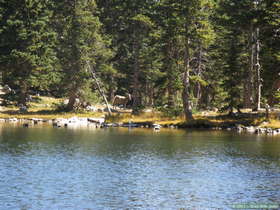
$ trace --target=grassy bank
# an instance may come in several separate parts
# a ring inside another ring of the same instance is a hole
[[[110,116],[104,112],[87,112],[83,111],[75,112],[60,112],[56,111],[56,106],[65,100],[48,97],[37,97],[35,101],[28,104],[29,106],[28,113],[22,114],[18,112],[18,108],[13,106],[3,107],[0,113],[0,118],[15,118],[22,119],[39,118],[44,119],[67,118],[75,116],[80,117],[101,117],[106,116],[106,122],[111,123],[115,122],[120,123],[126,123],[130,122],[139,123],[155,123],[163,125],[176,125],[182,128],[201,128],[224,127],[230,127],[238,125],[251,126],[256,126],[276,128],[280,128],[279,111],[275,111],[270,113],[268,122],[263,111],[261,112],[249,112],[249,110],[243,110],[243,113],[232,116],[228,116],[226,113],[206,112],[201,112],[194,114],[194,120],[185,122],[183,116],[175,117],[168,116],[164,113],[156,111],[144,112],[137,115],[132,115],[130,111],[126,110],[127,111],[119,110],[123,113],[114,113]],[[102,105],[95,105],[99,108],[102,108]]]
[[[130,122],[141,123],[155,123],[163,125],[176,125],[182,128],[204,128],[223,127],[221,128],[232,127],[237,125],[250,126],[255,126],[276,128],[280,128],[280,121],[278,117],[278,112],[270,113],[269,120],[267,120],[264,112],[246,112],[233,116],[229,116],[225,113],[205,112],[194,114],[194,120],[189,121],[185,121],[183,116],[179,117],[166,117],[164,113],[156,112],[149,113],[143,113],[139,115],[133,115],[129,113],[123,114],[114,114],[110,117],[106,117],[108,122],[119,122],[126,123]]]
[[[214,114],[210,116],[206,116],[201,114],[194,114],[194,120],[189,121],[185,121],[183,117],[176,117],[170,118],[159,112],[144,113],[137,115],[133,115],[129,113],[115,113],[109,117],[107,113],[91,112],[57,112],[53,110],[42,110],[30,109],[29,113],[21,114],[17,112],[19,111],[12,109],[6,109],[6,111],[0,112],[0,118],[11,118],[26,119],[35,118],[48,119],[65,118],[69,118],[74,116],[81,117],[101,117],[106,116],[106,122],[111,123],[126,123],[130,122],[139,123],[156,123],[164,126],[171,125],[176,125],[182,128],[201,128],[226,127],[230,127],[238,125],[251,126],[258,126],[263,127],[280,128],[280,122],[277,118],[272,118],[267,122],[263,114],[257,114],[245,113],[240,116],[236,117],[230,117],[225,114]]]
[[[156,112],[144,113],[137,115],[133,115],[129,113],[123,114],[113,114],[113,116],[107,118],[107,122],[121,122],[126,123],[131,122],[140,123],[144,122],[151,123],[155,123],[163,125],[176,125],[182,128],[208,128],[219,127],[223,128],[232,127],[239,125],[248,126],[254,126],[274,128],[280,128],[280,122],[279,118],[280,114],[279,110],[277,111],[270,112],[268,120],[264,110],[257,112],[252,112],[248,110],[243,110],[243,112],[230,117],[227,113],[207,112],[201,112],[194,114],[194,120],[189,121],[185,121],[183,116],[177,117],[167,117],[164,113]]]
[[[55,112],[51,111],[41,112],[42,111],[36,112],[38,111],[33,112],[29,112],[24,114],[20,114],[17,112],[16,112],[6,111],[8,112],[0,113],[0,118],[5,118],[5,119],[9,118],[28,119],[34,118],[47,119],[66,118],[75,117],[73,116],[82,117],[100,117],[104,115],[105,114],[99,113],[86,113],[88,112],[81,113],[77,113],[73,112],[69,113],[65,112]]]
[[[15,106],[11,105],[7,107],[2,107],[2,109],[0,109],[0,118],[15,118],[22,119],[37,118],[46,119],[65,118],[69,118],[74,116],[81,117],[99,117],[104,116],[104,113],[94,112],[78,111],[80,112],[64,112],[58,111],[56,110],[57,106],[63,102],[64,100],[63,98],[43,97],[35,97],[35,98],[34,102],[28,103],[28,112],[26,113],[19,113],[19,108]]]

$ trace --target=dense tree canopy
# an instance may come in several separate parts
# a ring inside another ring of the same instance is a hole
[[[234,109],[249,108],[256,110],[268,103],[275,105],[279,104],[280,68],[280,2],[271,0],[179,0],[75,0],[71,1],[39,0],[0,0],[0,67],[3,83],[12,87],[19,97],[14,99],[19,103],[25,104],[27,94],[31,91],[45,92],[44,94],[69,98],[67,109],[73,111],[76,98],[88,101],[91,94],[96,94],[96,87],[89,70],[92,67],[100,81],[108,99],[112,102],[114,95],[131,94],[133,99],[132,108],[136,114],[142,107],[157,107],[184,114],[187,119],[192,119],[193,110],[216,108],[228,110],[232,113]]]
[[[0,68],[3,72],[3,78],[4,82],[19,90],[19,102],[26,104],[26,94],[30,88],[44,89],[53,82],[55,73],[54,69],[56,58],[54,50],[55,46],[55,34],[53,29],[48,25],[51,20],[53,13],[52,3],[48,1],[33,0],[27,1],[10,1],[2,0],[1,3],[0,13],[1,17],[0,24]]]

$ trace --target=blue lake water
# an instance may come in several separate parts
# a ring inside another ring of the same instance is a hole
[[[76,129],[54,128],[46,126],[27,128],[5,124],[0,124],[0,209],[49,209],[148,209],[208,209],[212,208],[231,209],[231,204],[250,203],[280,203],[280,137],[274,137],[238,134],[229,132],[209,131],[163,130],[157,132],[147,129],[104,129],[100,130],[90,129]]]

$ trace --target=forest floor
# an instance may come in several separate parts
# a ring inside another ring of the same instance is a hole
[[[29,108],[27,113],[19,113],[18,107],[12,106],[7,106],[5,107],[0,105],[0,118],[14,118],[23,119],[38,118],[45,119],[68,118],[75,116],[80,117],[106,117],[106,122],[111,123],[126,123],[130,122],[139,123],[156,123],[165,126],[170,126],[172,125],[184,128],[214,128],[233,127],[237,125],[250,126],[255,126],[275,128],[280,128],[280,111],[276,110],[269,113],[269,119],[266,119],[264,110],[257,112],[252,112],[248,110],[242,110],[242,113],[232,116],[228,116],[227,113],[221,113],[210,111],[205,111],[194,113],[194,120],[188,121],[186,122],[182,116],[175,117],[166,115],[167,114],[151,109],[146,109],[138,115],[131,114],[131,110],[127,109],[126,110],[122,109],[112,110],[115,112],[109,117],[108,113],[103,111],[106,105],[98,104],[94,106],[100,111],[90,112],[86,111],[68,112],[62,112],[56,111],[56,107],[65,100],[61,98],[45,97],[36,97],[35,101],[28,104]]]
[[[69,118],[74,116],[81,117],[99,117],[104,115],[104,113],[90,112],[68,112],[56,111],[57,107],[66,99],[61,98],[57,98],[42,96],[38,97],[33,97],[36,99],[32,102],[28,103],[28,112],[24,113],[19,113],[19,108],[13,105],[5,106],[1,106],[0,104],[0,118],[11,118],[26,119],[35,118],[48,119],[65,118]]]
[[[230,116],[226,113],[222,113],[210,111],[206,111],[198,112],[193,115],[194,119],[189,121],[185,121],[183,116],[175,117],[167,117],[164,113],[158,112],[150,112],[142,113],[139,115],[133,115],[130,113],[115,114],[107,119],[108,122],[121,122],[125,123],[130,122],[140,123],[144,122],[148,123],[150,122],[159,124],[164,126],[168,126],[173,125],[182,128],[226,128],[240,126],[255,126],[273,128],[280,128],[280,124],[279,115],[280,111],[279,110],[269,113],[269,119],[266,118],[264,110],[257,112],[252,112],[248,110],[242,110],[242,113],[236,114],[234,116]]]

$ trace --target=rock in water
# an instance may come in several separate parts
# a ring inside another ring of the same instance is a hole
[[[153,124],[153,129],[156,130],[160,130],[161,126],[162,125],[157,124]]]

